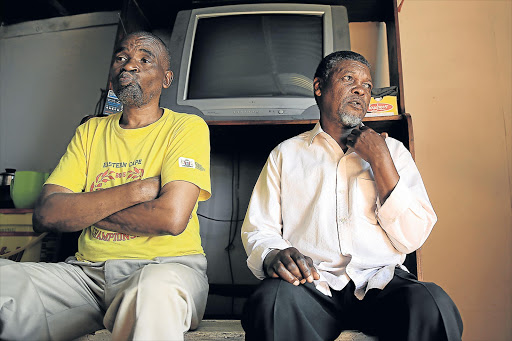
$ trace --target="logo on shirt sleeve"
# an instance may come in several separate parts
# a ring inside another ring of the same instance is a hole
[[[195,162],[193,159],[181,157],[179,159],[179,167],[190,168],[195,168],[196,166]]]

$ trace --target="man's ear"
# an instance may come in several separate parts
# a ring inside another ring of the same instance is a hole
[[[170,71],[165,71],[164,79],[163,84],[163,88],[169,88],[172,82],[173,78],[173,72],[169,70]]]
[[[318,97],[322,96],[321,95],[321,80],[317,77],[315,77],[313,83],[314,90],[314,94]]]

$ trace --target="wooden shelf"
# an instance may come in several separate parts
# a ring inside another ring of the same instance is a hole
[[[311,124],[316,124],[317,120],[284,120],[280,121],[274,120],[256,120],[258,121],[252,120],[243,121],[241,120],[231,121],[225,120],[227,121],[210,121],[206,120],[206,123],[210,126],[230,125],[232,126],[255,125],[280,125]]]
[[[305,120],[301,121],[247,121],[243,122],[237,121],[222,121],[208,122],[210,130],[212,152],[227,149],[245,151],[258,152],[258,149],[269,152],[281,142],[287,139],[309,130],[316,124],[317,120]],[[412,127],[409,114],[402,115],[381,117],[370,117],[363,120],[364,124],[380,133],[385,132],[390,136],[402,142],[413,153]]]
[[[304,124],[308,125],[317,123],[319,119],[313,119],[309,120],[248,120],[244,121],[240,120],[232,121],[233,120],[218,121],[220,120],[212,121],[206,120],[206,122],[209,126],[224,125],[285,125]],[[362,122],[385,121],[394,121],[401,120],[404,118],[400,115],[395,115],[391,116],[387,116],[365,117]]]
[[[32,209],[14,208],[7,208],[3,209],[0,209],[0,214],[18,214],[33,213],[34,210]]]

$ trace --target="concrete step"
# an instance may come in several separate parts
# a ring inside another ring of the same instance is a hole
[[[185,333],[185,341],[218,341],[222,340],[235,341],[244,341],[245,337],[244,331],[239,320],[203,320],[198,329]],[[368,336],[358,331],[343,331],[335,341],[377,341],[377,338]],[[106,330],[100,330],[93,334],[89,334],[74,340],[75,341],[111,341],[111,334]]]

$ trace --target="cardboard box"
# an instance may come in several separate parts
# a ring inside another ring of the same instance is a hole
[[[366,117],[387,116],[398,115],[397,98],[396,96],[385,96],[383,97],[372,97],[371,99],[369,108]]]
[[[32,226],[32,213],[16,214],[8,214],[0,213],[0,258],[7,258],[16,261],[29,262],[38,262],[40,259],[42,240],[46,234],[34,233]],[[23,250],[16,252],[18,250],[28,245],[28,247]]]

